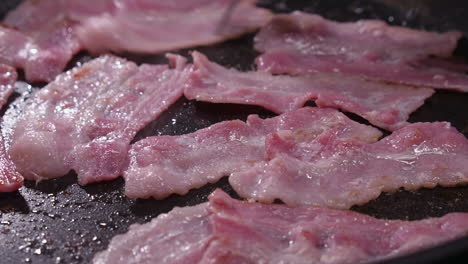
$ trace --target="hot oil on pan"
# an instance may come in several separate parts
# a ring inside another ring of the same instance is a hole
[[[236,197],[225,178],[219,182],[190,192],[184,196],[173,195],[164,200],[130,200],[123,195],[123,179],[81,187],[77,185],[75,175],[71,173],[65,177],[37,183],[29,182],[18,192],[0,195],[0,230],[2,263],[88,263],[96,252],[103,250],[114,235],[124,233],[130,224],[146,222],[162,213],[168,212],[175,206],[193,205],[205,201],[208,195],[218,186]],[[448,5],[445,11],[443,7],[431,8],[432,1],[408,1],[410,8],[402,1],[395,2],[389,8],[384,0],[368,1],[301,1],[261,1],[261,5],[279,12],[289,12],[296,9],[320,14],[328,18],[343,21],[355,20],[361,18],[376,18],[386,20],[392,24],[398,24],[433,30],[457,29],[468,32],[468,23],[463,23],[464,15],[468,14],[468,6],[464,9],[453,9]],[[413,220],[444,215],[449,212],[468,212],[468,187],[426,189],[414,192],[400,191],[390,194],[385,194],[365,205],[352,209],[381,218]],[[224,120],[244,119],[250,114],[256,113],[263,117],[270,117],[274,114],[259,107],[200,103],[181,99],[169,110],[139,133],[134,141],[153,135],[175,135],[188,133]],[[410,122],[425,121],[448,121],[468,137],[468,121],[464,115],[468,112],[468,94],[439,91],[410,117]],[[253,60],[257,54],[252,48],[253,34],[217,45],[197,48],[212,60],[223,65],[245,70],[253,70]],[[421,254],[400,259],[398,263],[423,263],[429,257],[445,256],[462,249],[459,242],[449,246],[443,246],[434,254]],[[162,56],[148,56],[126,55],[126,57],[139,63],[158,63],[164,61]],[[3,0],[0,6],[2,15],[20,1]],[[468,46],[462,41],[457,53],[468,58]],[[86,54],[80,54],[71,64],[89,59]],[[187,55],[189,50],[181,50],[180,54]]]

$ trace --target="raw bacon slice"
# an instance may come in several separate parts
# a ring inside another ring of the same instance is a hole
[[[16,190],[22,186],[23,182],[23,178],[17,171],[14,164],[9,158],[5,150],[4,142],[2,137],[0,134],[0,192],[11,192]],[[12,68],[8,66],[0,64],[0,109],[6,104],[8,98],[13,92],[13,85],[17,79],[17,75],[16,71]]]
[[[79,41],[74,32],[74,23],[68,19],[65,15],[61,1],[25,1],[17,8],[8,14],[0,28],[0,63],[4,63],[15,67],[24,69],[27,81],[52,81],[66,66],[68,62],[81,48]]]
[[[171,212],[153,219],[150,223],[133,225],[127,233],[114,237],[106,250],[97,254],[92,261],[96,264],[116,263],[211,263],[298,263],[335,264],[360,263],[379,260],[409,253],[436,245],[468,234],[468,213],[452,213],[440,218],[433,218],[417,221],[382,220],[350,211],[342,211],[310,206],[290,207],[283,205],[270,205],[234,200],[220,190],[216,190],[209,198],[209,202],[192,207],[176,208]]]
[[[271,13],[265,9],[255,7],[255,1],[249,0],[239,0],[240,2],[233,10],[228,20],[223,19],[232,1],[228,0],[184,0],[182,1],[123,1],[114,7],[113,11],[84,20],[78,29],[78,35],[85,48],[93,52],[100,52],[109,50],[116,51],[124,51],[153,53],[202,45],[208,45],[239,36],[247,32],[251,32],[267,23],[271,17]]]
[[[130,164],[124,173],[126,195],[133,198],[147,198],[151,196],[160,199],[174,193],[183,195],[187,193],[190,189],[200,187],[210,182],[212,183],[233,172],[245,170],[259,162],[263,163],[269,154],[265,148],[265,141],[271,133],[289,133],[300,142],[306,143],[325,131],[329,131],[340,138],[351,138],[366,142],[376,142],[382,133],[374,128],[354,122],[336,110],[315,108],[304,108],[280,116],[264,120],[255,115],[250,115],[245,123],[239,120],[222,122],[190,134],[178,136],[157,136],[144,139],[134,144],[130,151]]]
[[[66,0],[40,1],[26,0],[8,15],[0,27],[0,63],[4,63],[24,70],[28,81],[52,81],[66,66],[75,53],[84,48],[92,52],[123,51],[153,53],[201,45],[209,45],[250,32],[266,24],[271,19],[271,13],[265,9],[257,8],[254,0],[241,0],[227,21],[223,19],[232,1],[228,0],[155,1],[137,0],[124,0],[120,1],[110,0],[97,1],[81,0]]]
[[[112,179],[120,175],[122,170],[128,165],[128,151],[130,142],[138,130],[157,117],[182,95],[186,76],[189,70],[185,65],[185,59],[179,56],[169,55],[174,70],[165,65],[143,65],[139,67],[134,63],[112,56],[103,56],[58,76],[55,81],[39,91],[30,99],[13,131],[9,153],[21,173],[28,179],[38,180],[62,176],[72,169],[76,171],[80,184]]]
[[[468,183],[468,140],[447,122],[417,123],[406,126],[380,141],[371,144],[339,138],[331,134],[322,134],[305,146],[303,142],[299,145],[291,135],[279,133],[270,137],[266,144],[270,154],[270,161],[258,163],[249,170],[243,170],[232,174],[229,180],[235,191],[242,197],[265,202],[272,202],[277,198],[289,205],[306,204],[345,209],[358,204],[363,204],[377,197],[383,192],[395,191],[401,188],[412,190],[424,187],[433,189],[436,185],[451,186]],[[309,150],[314,149],[312,156]]]
[[[193,52],[194,68],[184,93],[187,98],[196,100],[220,103],[237,103],[259,105],[277,113],[282,113],[300,108],[309,100],[313,98],[318,106],[338,108],[360,115],[376,126],[389,130],[395,130],[408,124],[409,114],[421,106],[426,98],[430,97],[433,93],[433,89],[409,87],[398,85],[392,85],[365,80],[361,78],[342,74],[322,73],[305,76],[274,76],[268,73],[260,72],[240,72],[234,69],[227,69],[210,61],[202,54]]]
[[[150,222],[142,225],[136,224],[130,226],[128,233],[122,235],[118,235],[113,238],[107,250],[99,253],[94,258],[93,263],[97,264],[112,263],[140,264],[147,263],[181,263],[198,263],[205,251],[208,244],[212,238],[211,233],[211,227],[208,217],[207,203],[203,203],[192,207],[176,208],[167,214],[163,214],[154,219]]]
[[[319,16],[299,12],[295,12],[290,15],[278,15],[258,33],[255,39],[255,48],[264,54],[256,59],[259,70],[275,73],[301,74],[315,72],[337,72],[360,75],[370,79],[417,86],[450,89],[468,92],[468,66],[454,61],[450,58],[462,34],[458,32],[436,33],[414,30],[406,28],[387,25],[384,21],[370,20],[363,20],[351,23],[339,23],[327,20]]]

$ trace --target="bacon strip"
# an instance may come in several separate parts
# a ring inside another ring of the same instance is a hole
[[[300,263],[334,264],[363,263],[405,254],[460,237],[468,233],[468,213],[452,213],[440,218],[433,218],[417,221],[382,220],[350,211],[341,211],[310,206],[290,207],[283,205],[270,205],[234,200],[220,190],[216,190],[209,198],[209,202],[192,207],[177,208],[167,214],[158,216],[149,223],[132,225],[127,233],[114,237],[106,250],[95,255],[94,264],[143,263]]]
[[[62,72],[75,53],[83,49],[96,53],[111,51],[122,52],[155,53],[202,45],[210,45],[251,32],[266,24],[271,19],[271,12],[265,9],[257,8],[254,0],[241,0],[227,20],[223,20],[226,10],[231,5],[231,0],[188,0],[166,1],[124,0],[101,0],[97,1],[85,0],[25,0],[14,10],[10,12],[0,27],[0,63],[4,63],[24,70],[28,81],[53,81],[56,76]]]
[[[306,144],[296,141],[291,134],[273,134],[266,144],[269,148],[270,157],[269,161],[257,164],[250,169],[239,171],[232,174],[229,180],[235,191],[242,197],[265,202],[272,202],[277,198],[289,205],[309,204],[333,208],[347,209],[354,205],[363,204],[378,197],[382,192],[396,191],[400,188],[413,190],[424,187],[433,189],[436,185],[451,186],[468,183],[468,140],[447,122],[436,123],[415,123],[396,131],[389,136],[375,143],[368,144],[352,140],[338,138],[332,133],[324,133]]]
[[[301,108],[309,100],[314,100],[318,106],[336,108],[355,113],[363,117],[376,126],[389,130],[395,130],[408,124],[407,120],[410,114],[422,105],[426,99],[434,93],[433,89],[408,87],[399,85],[392,85],[370,81],[357,77],[341,74],[322,73],[299,77],[281,76],[274,76],[268,73],[258,72],[240,72],[234,69],[228,69],[209,61],[202,53],[195,52],[192,54],[194,61],[194,68],[184,93],[187,98],[202,101],[221,103],[234,103],[259,105],[277,113],[283,113]]]
[[[237,171],[247,170],[256,164],[265,162],[270,154],[265,143],[272,133],[291,134],[300,142],[304,144],[326,131],[332,131],[339,138],[351,138],[366,142],[374,142],[382,135],[377,129],[356,123],[334,109],[304,108],[280,116],[264,120],[255,115],[250,115],[245,123],[238,120],[222,122],[190,134],[178,136],[157,136],[144,139],[134,144],[130,151],[130,164],[124,173],[125,183],[125,194],[130,197],[147,198],[151,196],[160,199],[174,193],[185,195],[190,189],[200,187],[210,182],[216,182],[222,177]]]
[[[179,56],[170,55],[169,58],[174,68],[164,65],[143,65],[139,67],[132,62],[113,56],[100,57],[60,75],[51,83],[36,93],[28,102],[22,115],[13,130],[9,152],[18,169],[27,179],[38,180],[57,177],[67,174],[72,169],[77,172],[79,184],[85,184],[96,181],[109,180],[119,176],[128,163],[128,151],[130,142],[138,131],[157,117],[182,95],[189,67],[185,67],[185,59]]]
[[[20,188],[23,184],[23,178],[17,171],[15,166],[8,156],[5,150],[4,141],[2,136],[0,134],[0,192],[11,192],[16,190]],[[17,75],[16,71],[12,68],[8,66],[0,64],[0,109],[6,104],[9,97],[13,92],[13,85],[17,79]]]
[[[79,41],[75,34],[75,23],[68,19],[64,11],[62,1],[34,1],[26,0],[15,9],[8,14],[0,28],[0,63],[4,63],[24,70],[27,81],[43,81],[50,82],[59,74],[63,71],[69,61],[81,48]]]
[[[338,72],[362,76],[369,79],[410,85],[420,87],[427,87],[447,89],[468,92],[468,65],[453,60],[451,56],[462,34],[458,32],[434,33],[387,25],[383,21],[371,20],[363,20],[351,23],[340,23],[327,20],[319,16],[299,12],[295,12],[290,15],[278,15],[266,26],[259,32],[255,39],[255,48],[264,54],[257,58],[257,65],[259,70],[277,73],[299,74],[321,72]]]
[[[232,1],[228,0],[193,0],[163,1],[132,1],[126,0],[115,6],[112,11],[84,20],[78,29],[78,35],[85,48],[93,52],[111,51],[124,51],[153,53],[216,43],[239,36],[247,32],[251,32],[267,23],[271,17],[270,11],[255,7],[255,0],[239,0],[239,4],[233,10],[228,20],[224,20],[225,13]]]

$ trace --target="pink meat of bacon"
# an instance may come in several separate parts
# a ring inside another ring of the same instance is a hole
[[[421,106],[426,98],[430,97],[435,92],[431,89],[411,87],[399,85],[394,85],[365,80],[359,77],[333,73],[320,73],[303,76],[275,76],[265,72],[240,72],[234,69],[227,69],[210,61],[202,54],[196,52],[192,54],[194,61],[194,68],[184,93],[187,98],[202,101],[221,103],[235,103],[259,105],[277,113],[282,113],[300,108],[309,100],[313,98],[318,106],[337,108],[360,115],[376,126],[389,130],[395,130],[408,124],[409,114]]]
[[[380,260],[413,252],[449,241],[468,234],[468,213],[452,213],[440,218],[432,218],[416,221],[383,220],[349,211],[343,211],[310,206],[289,207],[285,205],[273,205],[234,200],[220,190],[216,190],[209,198],[209,202],[191,207],[177,208],[167,214],[158,216],[149,223],[132,225],[127,233],[114,237],[105,251],[96,254],[93,261],[95,264],[120,263],[132,264],[159,263],[198,263],[202,264],[229,263],[255,263],[340,264],[361,263]]]
[[[271,133],[291,133],[296,139],[304,144],[324,132],[333,133],[340,138],[351,138],[368,143],[377,141],[381,134],[377,129],[354,122],[338,111],[331,109],[309,108],[303,108],[287,114],[264,120],[255,115],[249,116],[246,123],[238,120],[222,122],[190,134],[178,136],[157,136],[144,139],[134,144],[130,151],[130,165],[124,173],[126,195],[133,198],[143,198],[154,197],[160,199],[174,193],[183,195],[193,188],[197,188],[209,183],[217,182],[221,177],[237,171],[247,170],[259,162],[263,164],[268,155],[266,151],[269,147],[265,146],[266,140]]]
[[[0,134],[0,192],[11,192],[16,190],[22,186],[23,182],[23,178],[17,171],[13,162],[9,159],[8,155],[5,150],[4,141],[2,136]],[[8,66],[0,64],[0,108],[4,106],[7,102],[8,97],[13,93],[13,85],[17,79],[17,75],[16,71],[12,68]]]
[[[370,79],[416,86],[449,89],[468,92],[468,66],[454,60],[451,56],[462,34],[458,32],[436,33],[414,30],[406,28],[387,25],[384,21],[370,20],[363,20],[351,23],[339,23],[327,20],[319,16],[299,12],[295,12],[289,15],[278,15],[266,26],[262,29],[255,39],[255,48],[263,53],[257,60],[257,65],[260,70],[275,73],[299,74],[315,72],[337,72],[360,75]]]
[[[437,122],[435,123],[414,123],[394,132],[389,136],[375,143],[368,144],[354,140],[339,138],[332,134],[323,133],[313,140],[306,143],[298,142],[291,133],[274,134],[268,138],[269,161],[257,164],[251,168],[233,173],[229,180],[234,189],[241,197],[266,202],[272,202],[277,198],[289,205],[315,205],[333,208],[345,209],[358,204],[363,204],[378,197],[382,192],[395,191],[401,188],[412,190],[424,187],[433,189],[436,185],[451,186],[468,183],[468,140],[447,122]]]
[[[208,217],[209,216],[206,203],[191,207],[175,208],[169,213],[161,215],[154,219],[149,223],[142,225],[135,224],[130,227],[128,233],[123,235],[118,235],[113,238],[107,250],[96,254],[93,263],[97,264],[112,263],[141,264],[148,263],[168,263],[172,264],[197,263],[202,257],[211,239],[211,227]],[[146,246],[149,250],[143,250]]]
[[[183,85],[189,70],[185,65],[185,59],[179,56],[168,55],[174,69],[166,65],[143,65],[138,67],[135,63],[113,56],[102,56],[58,76],[55,81],[39,91],[30,99],[13,131],[9,153],[21,173],[28,179],[38,180],[57,177],[67,174],[72,169],[76,171],[80,184],[112,179],[119,176],[128,163],[128,151],[130,142],[139,130],[156,118],[183,94]]]
[[[24,70],[27,81],[52,81],[59,74],[63,71],[69,61],[81,48],[77,37],[74,32],[74,23],[67,18],[63,10],[62,1],[52,1],[50,0],[40,1],[25,0],[14,10],[9,13],[0,27],[0,63],[4,63]]]
[[[25,0],[14,10],[10,12],[0,26],[0,63],[4,63],[24,70],[28,81],[51,81],[62,72],[74,54],[83,48],[93,52],[122,51],[153,53],[201,45],[209,45],[250,32],[266,24],[271,19],[271,13],[265,9],[257,8],[254,0],[241,0],[227,21],[223,19],[232,0],[149,1],[145,0],[101,0],[97,1],[83,0]]]
[[[122,1],[115,5],[112,11],[84,20],[79,27],[77,33],[85,48],[93,52],[100,52],[109,50],[116,51],[127,51],[143,53],[153,53],[202,45],[208,45],[239,36],[247,32],[251,32],[267,23],[271,17],[271,13],[265,9],[255,7],[255,0],[243,0],[233,9],[229,19],[224,19],[227,11],[232,2],[231,0],[202,0],[156,1],[140,0],[138,1]]]
[[[17,79],[17,74],[15,70],[15,69],[6,65],[0,64],[0,108],[1,108],[6,104],[9,97],[13,92],[14,90],[14,86],[13,86]]]

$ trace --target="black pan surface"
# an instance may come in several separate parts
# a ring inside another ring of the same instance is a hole
[[[76,175],[71,173],[62,178],[40,182],[28,182],[17,192],[0,195],[0,263],[89,263],[96,252],[105,249],[113,235],[126,232],[130,224],[146,222],[160,214],[168,212],[176,206],[190,206],[206,201],[207,196],[216,188],[222,188],[233,196],[237,197],[225,178],[216,183],[194,190],[184,196],[173,195],[163,200],[132,200],[123,196],[123,179],[80,187],[76,182]],[[328,18],[343,21],[351,21],[363,18],[379,18],[394,24],[439,31],[457,29],[468,33],[468,3],[464,4],[460,1],[412,0],[332,0],[299,1],[289,0],[264,0],[260,4],[277,12],[289,12],[297,9],[320,14]],[[385,194],[363,206],[355,206],[353,210],[380,218],[413,220],[441,216],[450,212],[468,212],[468,187],[438,188],[424,189],[415,192],[401,191]],[[225,104],[208,104],[181,99],[158,119],[150,124],[137,135],[135,141],[151,135],[175,135],[188,133],[224,120],[239,119],[245,120],[247,115],[255,113],[263,117],[270,117],[275,115],[259,107]],[[410,121],[448,121],[468,137],[468,94],[445,91],[438,91],[421,108],[411,115]],[[197,48],[211,59],[223,65],[245,70],[254,70],[253,60],[257,54],[252,48],[253,33],[244,37],[213,46]],[[468,237],[441,246],[385,262],[389,263],[468,263]],[[126,57],[139,63],[160,63],[165,61],[162,56],[125,54]],[[19,3],[19,0],[2,0],[0,4],[0,17]],[[464,39],[457,50],[458,55],[468,58],[468,44]],[[86,61],[91,57],[81,52],[68,67],[72,67],[79,61]],[[355,115],[348,115],[359,122],[366,122]],[[179,50],[180,54],[187,55],[189,50]]]

